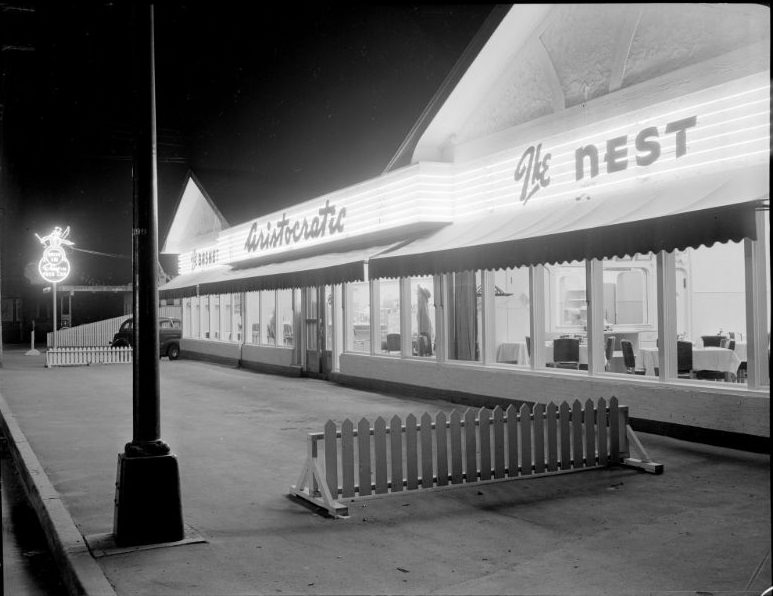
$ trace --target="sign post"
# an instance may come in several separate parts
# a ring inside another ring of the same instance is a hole
[[[39,273],[44,280],[52,284],[53,308],[53,348],[57,348],[57,284],[65,280],[70,272],[70,265],[63,247],[65,245],[74,245],[68,238],[70,231],[69,225],[64,231],[57,225],[50,234],[44,237],[36,236],[45,247],[43,254],[38,266]]]

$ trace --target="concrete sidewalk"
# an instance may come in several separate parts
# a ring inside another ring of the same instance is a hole
[[[112,531],[116,456],[131,437],[131,366],[121,365],[44,369],[43,359],[6,348],[0,376],[2,416],[15,429],[25,465],[38,466],[37,481],[51,481],[43,498],[59,516],[46,528],[72,547],[62,563],[76,566],[86,591],[124,595],[339,594],[758,594],[771,585],[769,456],[695,444],[653,435],[638,434],[651,456],[666,467],[664,475],[654,476],[625,469],[613,469],[431,493],[412,493],[350,505],[351,519],[335,520],[318,515],[286,495],[304,463],[306,433],[321,431],[325,421],[452,410],[455,404],[368,393],[317,380],[283,378],[190,361],[161,362],[162,436],[179,458],[185,519],[207,542],[93,558],[83,546],[83,537]]]

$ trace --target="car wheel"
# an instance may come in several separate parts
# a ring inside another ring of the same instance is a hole
[[[180,352],[179,344],[171,344],[167,351],[167,355],[170,360],[175,360],[179,358]]]
[[[118,348],[131,347],[129,342],[125,339],[119,339],[114,342],[113,341],[112,347]]]

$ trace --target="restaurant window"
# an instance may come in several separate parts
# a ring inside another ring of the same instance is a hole
[[[232,294],[232,326],[233,340],[237,342],[242,342],[242,337],[243,318],[242,309],[242,294],[238,293]]]
[[[400,322],[400,285],[398,280],[381,280],[379,283],[379,293],[380,301],[379,305],[380,321],[380,339],[381,351],[388,354],[400,354],[401,337]]]
[[[293,302],[291,289],[277,290],[278,315],[277,338],[277,345],[291,347],[294,345],[293,322]]]
[[[433,293],[434,289],[434,282],[432,276],[410,278],[411,312],[411,325],[412,355],[427,358],[435,357],[435,309]]]
[[[191,307],[191,297],[183,298],[183,311],[182,315],[183,319],[182,321],[183,325],[183,337],[192,337],[191,316],[192,312]]]
[[[679,338],[689,340],[692,346],[691,367],[678,365],[680,377],[700,380],[727,381],[736,381],[741,368],[741,381],[744,377],[742,363],[746,364],[746,292],[743,242],[728,242],[707,247],[689,248],[683,253],[677,252],[677,262],[686,262],[688,278],[684,280],[684,285],[690,287],[684,315],[688,320],[681,322],[677,307],[677,321]],[[677,268],[677,291],[680,281]]]
[[[368,282],[346,283],[346,307],[347,327],[346,350],[361,353],[370,353],[370,290]]]
[[[276,293],[272,290],[260,292],[261,298],[260,302],[261,338],[261,344],[268,345],[276,345],[276,327],[275,304]]]
[[[245,343],[256,344],[260,344],[260,292],[256,291],[252,291],[245,294],[245,314],[247,330],[247,334],[245,338]]]
[[[544,350],[544,359],[547,367],[571,370],[588,370],[588,364],[586,276],[585,261],[574,261],[558,265],[549,265],[545,267],[545,342],[543,346],[531,346],[531,350],[540,349]]]
[[[190,337],[197,338],[201,337],[200,313],[201,303],[200,296],[191,297],[191,318]]]
[[[449,297],[447,309],[448,313],[448,359],[452,360],[475,361],[480,361],[481,357],[482,330],[481,299],[478,289],[482,287],[482,276],[480,271],[455,272],[448,275],[448,287]]]
[[[204,296],[200,296],[201,312],[201,336],[204,340],[210,338],[210,300],[210,296],[206,295]]]
[[[224,341],[233,341],[232,332],[232,294],[223,294],[220,300],[221,304],[220,313],[221,314],[220,321],[220,338]]]
[[[210,317],[210,337],[214,339],[220,339],[220,295],[209,295]]]
[[[526,367],[530,367],[530,356],[526,341],[530,333],[531,314],[530,310],[529,267],[521,267],[513,269],[500,270],[494,271],[495,334],[496,358],[497,362]]]
[[[602,289],[605,360],[605,370],[609,372],[626,373],[644,367],[644,356],[641,351],[656,347],[657,331],[656,284],[656,259],[653,253],[643,255],[638,254],[633,257],[615,257],[601,260],[603,285]],[[677,302],[681,297],[677,290]]]

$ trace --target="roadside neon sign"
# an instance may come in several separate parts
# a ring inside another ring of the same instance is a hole
[[[46,281],[53,284],[59,283],[65,280],[68,276],[70,272],[70,264],[68,260],[63,246],[68,245],[73,245],[72,241],[66,240],[70,232],[69,226],[63,231],[58,225],[49,235],[42,237],[36,234],[37,239],[45,246],[43,255],[38,265],[38,270],[42,278]]]

